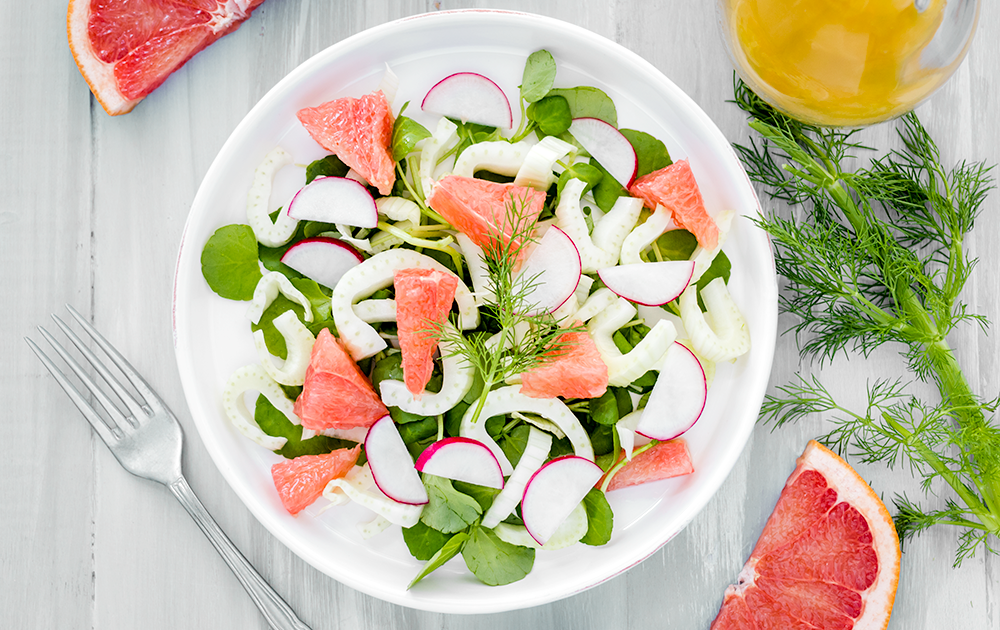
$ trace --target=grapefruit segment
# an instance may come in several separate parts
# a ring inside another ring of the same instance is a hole
[[[643,199],[645,205],[654,210],[658,203],[669,210],[676,225],[694,234],[699,245],[706,250],[713,250],[717,247],[719,239],[719,229],[712,217],[708,215],[697,183],[687,160],[680,160],[670,165],[639,178],[628,189],[632,196]]]
[[[515,207],[522,220],[533,226],[543,208],[546,194],[529,187],[497,183],[481,179],[449,175],[438,181],[427,201],[428,205],[458,230],[465,234],[477,245],[485,249],[491,246],[491,239],[500,236],[504,247],[508,246],[510,238],[515,229]]]
[[[433,355],[439,344],[439,338],[432,332],[446,322],[453,302],[459,279],[453,274],[434,269],[418,268],[396,270],[394,277],[396,308],[396,318],[405,386],[415,397],[423,392],[432,375],[433,369]]]
[[[694,469],[689,450],[685,439],[680,438],[672,440],[660,442],[635,456],[613,476],[606,491],[610,491],[641,484],[681,476],[693,473]],[[625,457],[621,455],[618,462]]]
[[[302,390],[295,402],[294,410],[305,428],[319,431],[327,429],[349,429],[357,427],[370,427],[374,422],[388,414],[388,410],[375,392],[370,382],[328,329],[323,328],[320,332],[313,347]]]
[[[605,392],[608,384],[608,369],[589,334],[585,331],[564,333],[561,338],[567,345],[556,351],[549,352],[552,358],[528,371],[521,374],[521,393],[533,398],[594,398],[602,396]]]
[[[83,76],[97,99],[109,115],[126,114],[140,101],[198,52],[239,26],[263,0],[80,0],[70,0],[67,15],[67,32],[70,49]]]
[[[736,584],[727,588],[722,606],[711,628],[715,630],[789,628],[882,629],[888,624],[898,581],[900,549],[894,525],[888,511],[871,489],[845,461],[815,441],[811,441],[800,458]]]
[[[298,119],[313,139],[325,149],[335,154],[345,163],[378,189],[381,195],[391,194],[395,178],[395,164],[391,152],[391,147],[394,118],[389,104],[381,89],[358,98],[346,97],[332,100],[315,107],[304,108],[297,113]]]
[[[361,447],[358,445],[353,448],[338,449],[326,454],[316,455],[305,455],[275,463],[271,469],[272,477],[283,506],[290,514],[294,515],[311,504],[321,496],[326,486],[332,479],[344,477],[357,461]]]

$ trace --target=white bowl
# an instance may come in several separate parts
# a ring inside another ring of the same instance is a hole
[[[454,71],[475,71],[494,79],[507,93],[515,109],[525,58],[540,47],[551,51],[558,64],[557,86],[595,85],[609,94],[617,105],[620,126],[646,131],[663,140],[674,159],[689,159],[711,213],[730,207],[745,217],[757,215],[759,207],[752,188],[727,140],[694,102],[650,64],[624,48],[580,27],[534,15],[487,10],[432,13],[389,23],[348,38],[309,59],[276,85],[239,124],[209,169],[193,203],[180,249],[175,281],[174,316],[175,351],[185,393],[200,436],[226,480],[262,524],[300,557],[343,584],[384,600],[413,608],[450,613],[485,613],[525,608],[557,600],[597,585],[647,558],[685,527],[715,493],[734,465],[753,427],[766,388],[774,348],[778,290],[768,238],[746,218],[737,218],[725,249],[733,264],[730,289],[747,320],[754,348],[733,364],[720,365],[703,417],[687,435],[696,471],[692,475],[616,491],[608,496],[615,513],[614,535],[608,545],[538,553],[531,575],[503,588],[482,585],[457,557],[408,592],[406,586],[422,565],[410,556],[396,527],[365,542],[355,526],[373,515],[354,504],[321,512],[316,506],[293,518],[281,507],[268,470],[279,457],[241,436],[227,420],[221,405],[221,388],[235,368],[257,361],[243,303],[224,300],[210,291],[200,272],[200,256],[204,243],[219,226],[245,222],[246,195],[255,167],[269,150],[281,143],[301,164],[323,154],[296,122],[296,110],[337,97],[362,95],[377,88],[387,62],[401,79],[396,106],[411,100],[407,114],[427,123],[418,106],[428,87]]]

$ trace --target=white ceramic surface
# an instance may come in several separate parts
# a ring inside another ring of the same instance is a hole
[[[278,539],[311,564],[342,583],[379,598],[413,608],[453,613],[485,613],[536,606],[588,589],[642,561],[677,534],[707,503],[731,470],[751,431],[767,384],[775,342],[777,288],[769,242],[745,217],[759,212],[755,195],[727,141],[694,102],[647,62],[622,47],[581,28],[540,16],[483,10],[432,13],[385,24],[342,41],[308,60],[275,86],[235,129],[209,170],[194,201],[184,232],[176,269],[174,304],[174,344],[184,390],[202,440],[226,479],[249,509]],[[745,315],[752,337],[753,349],[733,364],[720,365],[702,419],[687,435],[696,471],[687,477],[621,490],[608,496],[616,515],[613,541],[602,547],[579,546],[537,555],[534,570],[525,580],[496,589],[480,584],[457,557],[408,592],[405,587],[422,565],[408,554],[396,527],[364,542],[355,525],[372,517],[354,504],[321,512],[315,506],[294,518],[282,509],[268,471],[278,457],[246,439],[230,425],[221,407],[221,388],[234,369],[257,360],[242,303],[223,300],[210,291],[200,274],[200,249],[214,230],[226,224],[245,222],[246,193],[255,167],[269,150],[280,143],[302,164],[325,153],[310,140],[295,119],[296,110],[340,96],[359,96],[377,88],[387,62],[401,80],[395,107],[412,100],[407,114],[427,124],[417,105],[429,86],[454,71],[475,71],[490,77],[504,89],[515,107],[525,57],[541,47],[551,51],[558,64],[557,86],[595,85],[606,91],[617,104],[620,127],[643,130],[663,139],[674,159],[689,158],[711,213],[732,207],[739,215],[725,249],[734,264],[729,287]]]

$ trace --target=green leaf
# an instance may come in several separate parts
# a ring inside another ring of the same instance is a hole
[[[530,431],[530,427],[525,424],[520,424],[507,433],[498,443],[501,449],[508,459],[512,466],[516,466],[526,447]]]
[[[242,301],[251,300],[257,284],[262,276],[258,261],[258,243],[251,227],[240,223],[219,227],[207,241],[201,255],[202,272],[210,288],[223,298]]]
[[[447,542],[452,537],[428,526],[419,520],[413,527],[402,528],[403,539],[409,551],[418,560],[429,561]]]
[[[596,160],[592,158],[590,163],[602,172],[602,177],[597,185],[593,188],[593,196],[599,207],[602,211],[606,212],[610,211],[619,197],[625,196],[629,196],[629,192],[606,171]]]
[[[619,421],[618,404],[614,391],[609,387],[604,394],[598,398],[594,398],[590,399],[588,407],[590,414],[592,420],[598,424],[603,425],[614,425]]]
[[[302,426],[294,424],[281,412],[274,407],[264,396],[258,396],[255,407],[254,419],[264,433],[274,437],[283,437],[287,439],[286,444],[275,453],[289,459],[304,455],[316,455],[328,453],[341,448],[353,448],[356,443],[320,435],[305,440],[301,440]]]
[[[458,554],[469,539],[469,534],[462,532],[453,536],[433,555],[407,587],[408,590],[432,572],[444,564]]]
[[[335,155],[329,155],[309,164],[306,169],[306,184],[311,183],[315,178],[328,176],[343,177],[348,173],[350,169],[340,158]]]
[[[543,49],[533,52],[527,59],[523,73],[520,89],[521,98],[529,103],[534,103],[546,95],[553,85],[557,70],[555,60],[549,52]]]
[[[423,474],[423,481],[428,493],[429,501],[425,506],[421,514],[420,520],[427,525],[444,533],[454,533],[464,529],[476,521],[482,513],[482,509],[477,501],[471,497],[456,490],[450,480],[433,475]]]
[[[567,132],[573,119],[568,102],[564,97],[556,95],[543,98],[537,102],[531,104],[527,109],[526,114],[530,120],[534,120],[545,135],[556,136]]]
[[[501,492],[499,489],[492,488],[455,480],[451,482],[456,490],[472,497],[478,502],[484,513],[492,504],[497,495]]]
[[[656,245],[664,260],[689,260],[697,246],[697,239],[691,232],[682,229],[668,230],[656,240]]]
[[[264,336],[265,344],[271,354],[284,360],[287,356],[287,349],[283,335],[274,327],[273,320],[288,310],[293,310],[301,322],[304,316],[304,309],[296,302],[291,301],[283,295],[279,293],[272,302],[265,310],[256,324],[251,322],[251,331],[261,330]]]
[[[557,182],[557,192],[560,196],[566,183],[573,178],[580,179],[585,182],[585,187],[582,194],[590,190],[600,183],[604,176],[604,170],[585,162],[579,162],[567,166],[565,170],[560,175]]]
[[[603,545],[610,541],[613,528],[613,512],[602,490],[595,488],[590,490],[583,500],[588,519],[588,531],[581,540],[584,544],[595,546]]]
[[[473,528],[469,539],[462,548],[462,554],[468,568],[479,580],[488,585],[495,586],[509,584],[524,578],[531,571],[536,550],[511,544],[500,540],[492,530],[477,526]]]
[[[401,160],[414,150],[418,142],[432,135],[424,126],[410,118],[401,115],[396,118],[394,123],[392,137],[392,152],[393,160],[397,162]]]
[[[617,404],[619,418],[624,417],[633,411],[633,404],[627,388],[609,387],[614,392]]]
[[[645,132],[629,129],[621,129],[620,132],[628,139],[636,153],[638,163],[636,177],[638,178],[672,164],[672,160],[666,147],[662,141]]]
[[[607,94],[596,87],[582,86],[573,88],[563,89],[557,88],[549,91],[547,96],[561,96],[566,99],[573,118],[591,117],[597,118],[617,127],[617,114],[614,102]]]
[[[731,263],[725,253],[720,251],[716,256],[710,266],[698,281],[697,286],[700,291],[707,283],[721,276],[724,281],[728,283],[731,272]]]

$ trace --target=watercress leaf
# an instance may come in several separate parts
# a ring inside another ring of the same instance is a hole
[[[694,251],[697,246],[697,238],[690,232],[683,229],[668,230],[656,240],[656,245],[664,260],[689,260]]]
[[[531,104],[526,111],[526,115],[537,124],[540,131],[546,135],[557,136],[566,132],[569,128],[573,118],[568,102],[563,96],[547,96],[538,101]]]
[[[617,405],[619,418],[621,418],[627,415],[633,411],[633,407],[632,400],[627,389],[616,387],[609,387],[614,393]]]
[[[428,493],[429,502],[425,506],[419,519],[427,525],[444,533],[454,533],[464,529],[476,521],[482,513],[482,509],[477,501],[468,495],[457,491],[453,486],[450,480],[433,475],[423,474],[423,482]]]
[[[407,589],[411,588],[432,572],[444,564],[459,553],[470,537],[466,532],[461,532],[451,537],[428,561],[423,568],[408,585]]]
[[[580,87],[562,89],[558,88],[549,91],[547,96],[561,96],[566,99],[573,118],[590,117],[597,118],[617,127],[617,113],[613,100],[605,93],[596,87],[582,86]]]
[[[414,443],[422,441],[435,436],[437,432],[437,420],[433,417],[426,417],[406,418],[407,422],[400,424],[393,414],[393,409],[396,409],[399,414],[405,413],[398,410],[399,408],[390,408],[390,415],[397,424],[398,431],[404,443],[408,445]]]
[[[350,169],[340,158],[335,155],[330,155],[312,162],[306,167],[306,184],[311,183],[315,178],[327,176],[344,177],[348,173]]]
[[[557,194],[561,194],[566,183],[571,179],[579,179],[585,182],[585,187],[582,194],[590,190],[600,183],[604,175],[602,170],[592,165],[585,162],[579,162],[570,165],[561,173],[557,181]]]
[[[530,427],[524,423],[515,427],[504,436],[498,443],[500,447],[512,466],[516,466],[526,447],[530,431]]]
[[[553,85],[557,70],[555,60],[549,52],[543,49],[533,52],[527,59],[523,74],[520,88],[521,98],[529,103],[534,103],[546,95]]]
[[[662,141],[645,132],[629,129],[621,129],[620,131],[629,141],[636,153],[637,161],[637,169],[636,178],[643,176],[672,164],[672,160],[666,147]]]
[[[499,489],[492,488],[456,480],[451,482],[455,489],[474,498],[479,504],[484,513],[492,504],[495,498],[500,493]]]
[[[612,339],[615,344],[617,349],[623,354],[628,354],[633,348],[621,330],[619,330],[612,335]]]
[[[392,137],[392,152],[393,160],[397,162],[401,160],[415,149],[417,143],[426,138],[430,137],[431,133],[421,124],[408,117],[400,115],[396,119],[394,123]]]
[[[203,276],[211,289],[223,298],[243,301],[252,299],[255,287],[262,276],[258,261],[258,244],[250,225],[233,224],[218,228],[207,241],[201,255],[201,263]]]
[[[283,335],[279,332],[273,324],[273,320],[288,310],[293,310],[301,322],[304,316],[304,310],[301,305],[288,299],[284,295],[279,293],[268,307],[263,312],[257,324],[251,322],[251,331],[262,330],[266,347],[271,354],[282,359],[287,358],[287,349]]]
[[[606,212],[610,211],[619,197],[629,195],[628,191],[607,172],[596,160],[592,158],[591,164],[602,171],[602,177],[593,190],[593,196],[599,207],[602,211]]]
[[[590,399],[588,406],[591,418],[596,423],[602,425],[614,425],[619,419],[617,399],[613,390],[609,387],[602,396]]]
[[[356,444],[345,440],[319,435],[305,440],[301,439],[302,427],[294,424],[281,412],[274,407],[264,396],[258,396],[255,406],[254,419],[264,433],[274,437],[283,437],[287,439],[286,444],[275,453],[289,459],[304,455],[316,455],[328,453],[341,448],[353,448]]]
[[[292,278],[289,282],[297,289],[309,300],[314,317],[314,321],[321,320],[332,320],[332,309],[330,296],[325,293],[318,283],[313,280],[306,278]]]
[[[472,529],[469,539],[462,548],[462,555],[468,568],[479,580],[488,585],[495,586],[509,584],[524,578],[531,571],[536,550],[511,544],[501,540],[492,530],[477,526]]]
[[[588,531],[581,540],[584,544],[595,546],[603,545],[610,541],[613,528],[613,512],[602,490],[595,488],[590,490],[583,500],[588,519]]]
[[[428,526],[419,520],[413,527],[402,528],[403,539],[409,551],[417,560],[426,561],[430,560],[452,537]]]
[[[601,455],[614,452],[614,438],[617,434],[617,431],[613,425],[599,425],[589,432],[592,446],[595,455]]]
[[[716,278],[721,277],[728,284],[731,272],[731,263],[724,251],[720,251],[714,258],[712,263],[699,280],[697,286],[699,290]]]
[[[553,440],[549,455],[550,460],[566,455],[571,455],[575,453],[574,447],[568,438],[558,438]]]

